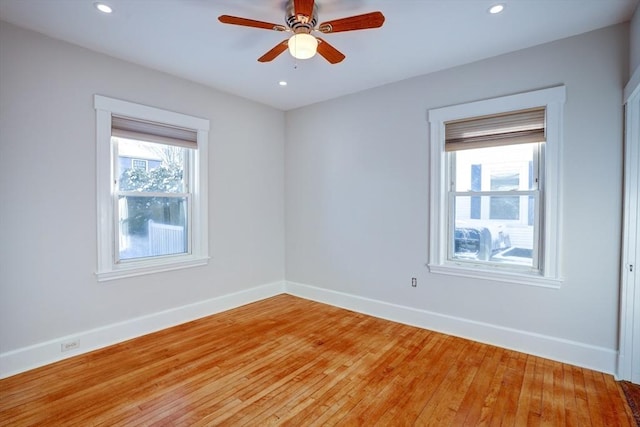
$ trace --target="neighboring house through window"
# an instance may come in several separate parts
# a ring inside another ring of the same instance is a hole
[[[429,114],[431,142],[431,210],[429,267],[432,272],[556,287],[560,285],[560,202],[559,161],[561,150],[562,107],[565,97],[565,87],[557,87],[526,93],[431,110]]]
[[[207,241],[207,145],[209,124],[207,120],[96,95],[94,101],[97,114],[98,198],[98,279],[103,280],[205,264],[208,258]]]

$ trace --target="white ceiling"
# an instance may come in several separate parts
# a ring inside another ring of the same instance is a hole
[[[285,0],[104,0],[115,9],[111,15],[100,14],[94,7],[94,0],[0,0],[0,19],[87,48],[204,84],[214,88],[286,110],[412,77],[582,33],[629,20],[639,0],[503,0],[506,7],[502,14],[490,15],[486,10],[500,0],[317,0],[319,22],[380,10],[387,18],[382,28],[324,35],[327,41],[347,56],[342,63],[331,65],[319,56],[297,62],[286,52],[270,63],[258,63],[257,58],[286,38],[287,33],[222,24],[216,19],[222,13],[284,25]],[[278,86],[279,80],[287,80],[288,87]]]

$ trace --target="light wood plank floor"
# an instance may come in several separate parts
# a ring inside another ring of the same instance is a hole
[[[96,426],[206,426],[212,425],[249,426],[281,425],[296,426],[336,425],[397,426],[427,425],[586,426],[634,426],[633,419],[620,388],[610,375],[400,324],[285,295],[272,298],[20,374],[0,381],[0,424],[15,426],[43,425]]]

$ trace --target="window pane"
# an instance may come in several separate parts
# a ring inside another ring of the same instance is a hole
[[[503,220],[519,220],[520,204],[520,196],[490,196],[490,219]]]
[[[478,164],[471,164],[471,191],[481,191],[482,187],[482,165]],[[471,218],[476,219],[481,219],[481,198],[477,196],[472,196],[471,201]]]
[[[485,261],[510,264],[533,266],[534,236],[534,226],[530,225],[527,216],[521,221],[495,219],[487,214],[480,219],[472,218],[474,199],[479,198],[481,206],[492,206],[495,200],[508,198],[517,199],[517,205],[526,212],[535,212],[535,198],[531,196],[454,196],[455,222],[453,236],[450,241],[452,258],[456,260]],[[503,200],[504,205],[509,204]]]
[[[118,146],[119,191],[161,192],[170,193],[184,193],[184,162],[187,149],[182,147],[117,138]]]
[[[533,160],[535,151],[538,144],[519,144],[521,145],[483,148],[458,151],[453,154],[455,162],[455,191],[459,192],[472,191],[502,191],[535,189],[537,187],[534,182]]]
[[[513,165],[507,169],[509,170],[500,170],[494,171],[491,175],[491,180],[490,189],[493,191],[502,191],[519,190],[519,175],[518,170],[514,170],[517,165]],[[504,166],[500,169],[504,169]]]
[[[188,253],[188,244],[186,216],[187,197],[170,197],[120,196],[118,200],[118,216],[119,258],[123,260],[153,256]]]

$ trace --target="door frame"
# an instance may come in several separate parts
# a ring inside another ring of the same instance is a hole
[[[624,200],[621,269],[619,347],[616,379],[625,380],[640,384],[640,275],[637,271],[640,267],[640,228],[638,224],[640,219],[640,67],[638,67],[626,87],[624,93],[625,115],[624,172]]]

